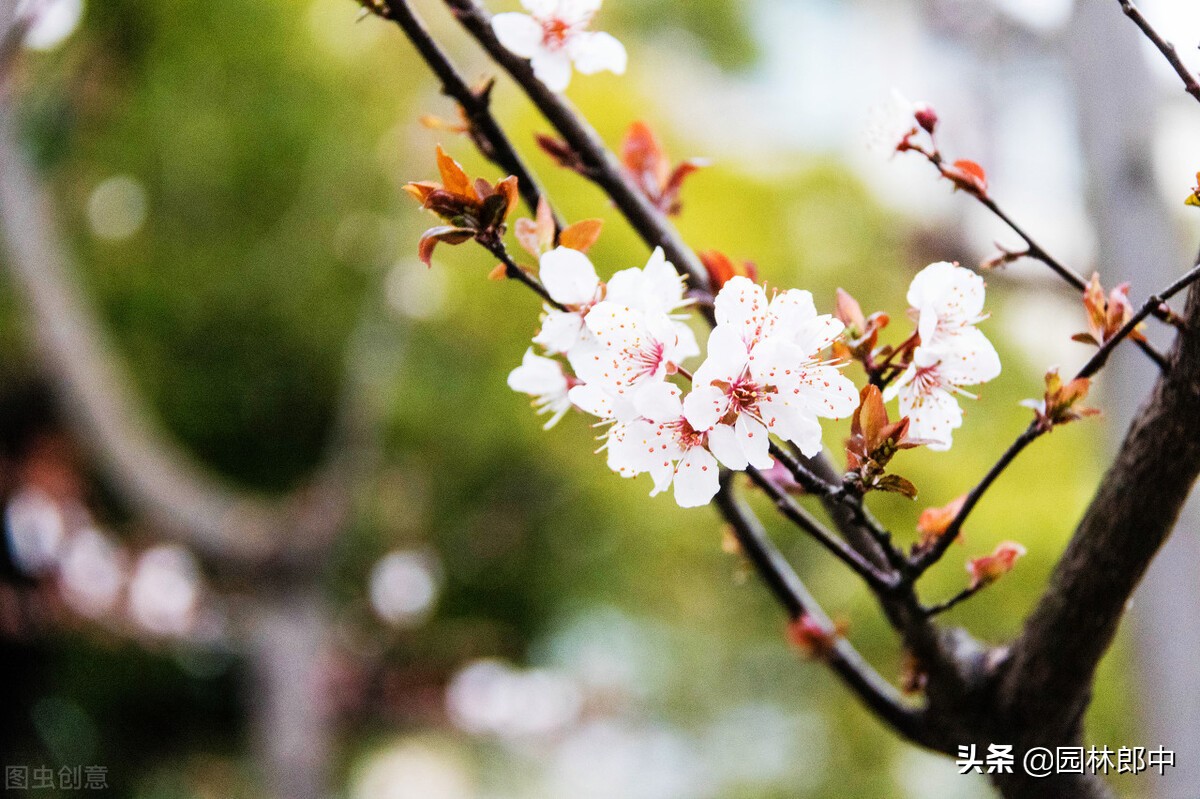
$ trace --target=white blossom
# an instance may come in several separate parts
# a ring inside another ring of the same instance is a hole
[[[602,0],[522,0],[522,4],[529,13],[510,12],[495,15],[492,20],[493,30],[503,46],[518,56],[530,59],[535,76],[552,91],[559,92],[566,90],[571,78],[572,66],[584,75],[606,70],[622,75],[626,69],[627,56],[624,46],[610,34],[587,30]]]
[[[962,412],[955,395],[972,396],[963,388],[990,381],[1001,373],[1001,363],[991,342],[974,326],[984,319],[985,286],[982,278],[965,268],[942,262],[925,267],[912,281],[907,298],[916,313],[920,343],[914,351],[910,365],[884,393],[885,399],[899,398],[900,414],[910,418],[909,437],[926,441],[931,450],[943,451],[951,448],[953,431],[962,425]]]
[[[571,381],[559,361],[538,355],[530,348],[523,357],[522,364],[510,372],[507,380],[508,386],[514,390],[534,397],[534,406],[539,414],[551,414],[551,418],[544,424],[544,429],[551,429],[572,406],[568,396]]]
[[[740,275],[727,282],[715,300],[716,326],[709,338],[707,359],[694,374],[694,388],[683,403],[688,422],[697,430],[709,431],[721,423],[732,426],[746,463],[759,468],[769,468],[773,462],[768,452],[770,433],[793,442],[807,455],[816,455],[822,448],[819,417],[838,418],[850,414],[858,404],[858,393],[851,382],[834,366],[821,358],[821,354],[844,329],[841,323],[829,315],[817,316],[810,293],[798,290],[784,291],[768,302],[764,289]]]

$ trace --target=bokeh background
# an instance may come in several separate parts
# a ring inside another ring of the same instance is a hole
[[[48,187],[75,278],[156,425],[220,479],[265,496],[300,491],[323,461],[352,372],[383,413],[347,522],[315,571],[248,575],[173,541],[129,504],[49,380],[23,294],[6,269],[0,281],[0,431],[7,545],[0,694],[3,764],[107,767],[107,796],[148,799],[257,797],[317,790],[348,799],[768,799],[786,797],[990,797],[989,788],[948,761],[895,741],[824,672],[787,647],[778,608],[723,544],[716,513],[684,510],[606,472],[584,418],[571,416],[549,433],[504,381],[536,328],[537,304],[519,286],[485,280],[493,264],[474,248],[439,248],[432,270],[416,261],[415,240],[429,221],[399,189],[407,180],[433,178],[433,145],[442,143],[473,172],[499,178],[462,137],[418,125],[421,114],[454,115],[397,29],[361,15],[352,0],[63,0],[27,40],[10,92],[23,146]],[[1200,118],[1112,3],[1059,0],[692,0],[609,0],[598,20],[629,46],[629,75],[577,77],[568,93],[612,144],[636,118],[652,123],[674,156],[712,159],[686,186],[680,228],[692,245],[755,261],[770,285],[807,287],[827,311],[839,285],[904,328],[904,290],[916,270],[935,259],[977,263],[1013,236],[920,164],[869,147],[870,114],[896,89],[938,108],[943,149],[986,166],[995,196],[1061,259],[1144,297],[1186,266],[1196,221],[1181,204],[1193,183]],[[1030,549],[1014,574],[946,617],[991,642],[1013,636],[1035,599],[1149,379],[1130,349],[1099,382],[1105,417],[1059,430],[1029,450],[994,488],[924,591],[946,597],[965,584],[964,562],[1014,538]],[[1196,782],[1196,614],[1195,534],[1188,519],[1101,671],[1087,732],[1095,743],[1175,747],[1177,783],[1142,775],[1119,783],[1128,797],[1182,797]],[[873,508],[908,542],[920,510],[964,493],[1027,422],[1018,400],[1038,395],[1047,366],[1077,367],[1090,351],[1068,339],[1086,324],[1077,297],[1029,264],[989,275],[990,334],[1006,369],[970,407],[951,453],[905,452],[898,463],[921,490],[917,502],[880,496]],[[647,252],[594,187],[557,169],[530,144],[547,127],[504,80],[494,105],[567,217],[609,220],[593,256],[602,274],[643,263]],[[772,524],[778,541],[867,656],[889,677],[901,674],[896,642],[864,589],[792,529]],[[435,1],[417,4],[469,76],[489,69]],[[1200,39],[1200,12],[1188,4],[1146,0],[1145,11],[1182,44]],[[836,449],[846,426],[828,425],[827,442]]]

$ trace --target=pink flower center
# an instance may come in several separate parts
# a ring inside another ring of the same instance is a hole
[[[643,344],[628,347],[622,352],[626,358],[631,375],[630,382],[636,382],[639,378],[656,375],[663,362],[665,347],[663,343],[655,339],[651,339]]]
[[[558,17],[552,17],[541,20],[543,32],[543,45],[552,50],[560,49],[566,45],[568,39],[579,30],[586,26],[587,21],[573,23]]]
[[[707,446],[707,433],[695,430],[685,418],[681,417],[678,419],[667,423],[663,426],[673,434],[680,448],[685,451],[697,446],[702,447]]]
[[[918,367],[915,371],[912,383],[918,393],[922,395],[932,394],[936,390],[942,387],[943,382],[938,371],[940,363],[936,363],[932,365],[923,367]]]

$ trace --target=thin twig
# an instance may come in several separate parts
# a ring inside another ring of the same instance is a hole
[[[1122,10],[1139,28],[1146,37],[1155,45],[1182,80],[1186,92],[1200,102],[1200,82],[1197,77],[1183,62],[1173,44],[1161,36],[1131,0],[1119,0]]]
[[[942,602],[929,606],[924,609],[926,617],[933,617],[949,610],[973,596],[987,586],[988,582],[979,582],[968,586],[950,598]]]
[[[1027,246],[1026,255],[1041,262],[1072,287],[1081,292],[1087,290],[1088,282],[1081,275],[1050,254],[987,193],[956,181],[956,185],[979,202],[1023,240]],[[909,148],[922,155],[944,176],[950,177],[949,169],[941,155],[936,149],[931,151],[919,146]],[[1162,369],[1166,366],[1166,357],[1145,340],[1138,340],[1136,345]],[[1178,317],[1166,306],[1160,307],[1156,306],[1151,312],[1155,317],[1168,324],[1176,325]]]
[[[835,536],[784,491],[756,468],[747,468],[747,474],[773,501],[780,514],[806,532],[822,546],[844,563],[876,590],[888,591],[898,583],[898,576],[882,572],[843,541]]]
[[[806,466],[788,450],[772,442],[770,446],[770,454],[785,467],[801,487],[812,494],[849,509],[854,523],[868,532],[893,569],[900,570],[907,568],[908,563],[893,544],[890,532],[867,512],[862,495],[848,491],[845,486],[831,483]]]
[[[909,582],[913,582],[942,557],[959,534],[969,514],[989,488],[1024,449],[1041,435],[1041,430],[1035,421],[1030,424],[988,471],[983,478],[968,494],[962,507],[947,528],[930,548],[918,554],[911,560],[912,566],[908,575]]]
[[[669,260],[687,276],[693,288],[706,290],[710,284],[704,266],[661,211],[633,184],[615,155],[609,151],[599,134],[562,96],[551,91],[535,76],[529,61],[514,54],[500,43],[491,26],[491,15],[474,0],[443,0],[468,33],[475,38],[497,64],[505,69],[559,134],[581,159],[591,177],[606,192],[628,221],[650,246],[661,246]]]
[[[518,178],[518,187],[522,197],[532,213],[536,213],[539,201],[545,195],[537,181],[491,112],[490,107],[491,84],[486,82],[480,90],[473,89],[461,75],[406,0],[362,0],[364,7],[373,13],[398,25],[442,85],[442,92],[456,101],[463,111],[470,125],[468,133],[482,155],[508,173]],[[556,231],[564,227],[561,219],[554,214]]]
[[[1115,334],[1105,341],[1078,373],[1077,377],[1086,378],[1090,377],[1102,368],[1117,345],[1132,334],[1139,324],[1157,309],[1163,307],[1167,300],[1200,278],[1200,263],[1197,263],[1194,267],[1161,292],[1150,297],[1141,307]]]
[[[721,488],[716,497],[716,504],[732,528],[744,555],[752,564],[791,619],[798,619],[806,615],[817,623],[830,636],[837,636],[836,627],[808,591],[802,580],[772,543],[756,517],[735,495],[733,475],[727,472],[722,475]],[[894,688],[875,671],[845,638],[838,637],[826,659],[830,667],[856,696],[882,720],[904,736],[919,741],[924,738],[924,716],[921,710],[907,706]]]
[[[953,520],[931,548],[918,555],[912,560],[911,579],[915,579],[942,557],[959,534],[968,516],[986,491],[1023,449],[1051,428],[1040,425],[1035,421],[1026,428],[969,494]],[[1143,305],[1111,338],[1107,340],[1077,373],[1076,378],[1090,378],[1103,367],[1119,343],[1130,335],[1143,320],[1152,313],[1153,309],[1161,307],[1165,301],[1200,279],[1200,260],[1196,265],[1158,294],[1151,297]]]
[[[501,240],[498,238],[494,241],[481,241],[480,243],[505,266],[505,274],[508,278],[517,280],[527,286],[537,294],[550,306],[561,311],[567,311],[566,307],[552,298],[547,290],[538,277],[530,273],[514,261]]]

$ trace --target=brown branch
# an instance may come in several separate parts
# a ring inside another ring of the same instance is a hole
[[[369,11],[398,25],[442,85],[442,92],[457,102],[470,124],[469,135],[481,154],[509,174],[517,176],[519,191],[531,213],[535,213],[544,193],[533,175],[491,112],[490,103],[491,81],[476,91],[467,83],[412,9],[408,0],[359,0]],[[561,219],[554,214],[556,230],[561,230],[563,226]]]
[[[1076,725],[1086,703],[1096,665],[1111,643],[1130,596],[1157,551],[1169,535],[1200,469],[1200,289],[1192,286],[1185,311],[1185,325],[1171,355],[1171,369],[1158,380],[1153,393],[1136,418],[1055,571],[1047,589],[1016,642],[1004,669],[1000,698],[1016,719],[1034,718],[1049,706],[1060,709],[1053,718],[1043,718],[1044,725]]]
[[[871,667],[845,638],[838,637],[834,625],[808,591],[804,583],[773,544],[755,516],[735,495],[732,474],[725,472],[715,501],[722,514],[733,530],[743,553],[752,564],[792,621],[808,615],[827,633],[837,639],[825,661],[847,687],[878,717],[901,735],[918,742],[925,741],[923,712],[904,703],[898,692]]]
[[[1175,47],[1172,43],[1162,37],[1131,0],[1118,0],[1125,15],[1131,19],[1148,39],[1152,42],[1183,81],[1185,91],[1200,102],[1200,82],[1192,71],[1184,64]]]
[[[513,54],[500,43],[492,30],[491,15],[474,0],[443,0],[469,34],[475,38],[497,64],[504,68],[559,134],[581,159],[590,176],[604,190],[643,239],[651,246],[661,246],[669,260],[688,277],[693,289],[708,290],[707,272],[695,254],[686,244],[665,216],[633,183],[614,154],[610,152],[597,132],[564,97],[549,90],[534,74],[529,61]]]
[[[762,489],[773,501],[780,514],[806,532],[823,547],[844,563],[877,591],[887,591],[894,587],[897,581],[897,576],[883,572],[844,542],[836,537],[785,492],[757,469],[751,467],[746,470],[752,481]]]

